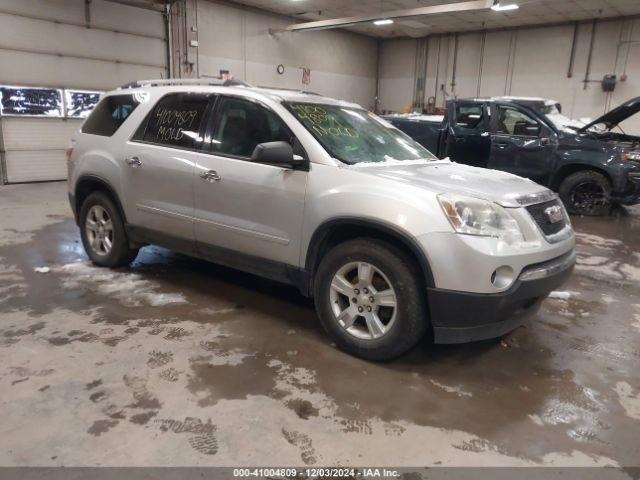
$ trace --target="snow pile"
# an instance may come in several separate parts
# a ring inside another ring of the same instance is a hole
[[[68,288],[86,288],[101,294],[113,297],[126,306],[135,307],[148,305],[153,307],[187,303],[186,299],[182,293],[161,293],[157,292],[160,286],[148,280],[143,279],[139,274],[124,272],[120,272],[94,266],[88,262],[79,262],[64,265],[56,269],[68,277],[64,280],[63,285]]]
[[[571,296],[571,292],[563,291],[553,291],[549,294],[549,298],[555,299],[568,300]]]

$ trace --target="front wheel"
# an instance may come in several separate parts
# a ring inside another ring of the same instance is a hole
[[[349,353],[366,359],[381,361],[393,359],[409,350],[424,336],[428,325],[426,302],[419,271],[404,253],[383,242],[371,239],[355,239],[336,246],[324,257],[318,269],[314,282],[314,293],[316,309],[323,326],[334,338],[338,346]]]
[[[109,196],[103,192],[96,192],[89,195],[82,204],[79,216],[82,242],[85,250],[92,262],[100,266],[115,268],[130,264],[137,257],[138,249],[130,248],[123,221],[119,211]]]
[[[574,173],[570,175],[562,181],[559,189],[559,193],[562,200],[569,213],[590,216],[598,216],[607,215],[610,211],[611,182],[603,175],[594,171],[588,170]]]

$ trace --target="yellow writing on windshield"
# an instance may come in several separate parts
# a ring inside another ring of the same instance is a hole
[[[333,115],[327,112],[323,107],[315,105],[292,105],[295,114],[303,123],[307,123],[310,128],[317,134],[321,136],[343,137],[358,138],[359,136],[358,132],[354,129],[344,125]]]

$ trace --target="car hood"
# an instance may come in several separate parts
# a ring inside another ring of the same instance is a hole
[[[609,131],[623,121],[640,111],[640,97],[636,97],[613,109],[596,119],[581,128],[579,132],[583,132],[596,125],[604,123]]]
[[[544,115],[559,129],[566,132],[575,134],[577,131],[585,126],[587,122],[579,120],[572,119],[561,114],[553,113]],[[592,121],[589,118],[588,122]]]
[[[445,160],[440,161],[406,161],[358,164],[350,167],[371,175],[392,180],[409,185],[430,190],[436,193],[455,193],[482,198],[495,202],[505,207],[517,207],[550,200],[555,196],[550,190],[527,179],[509,173],[459,164]]]

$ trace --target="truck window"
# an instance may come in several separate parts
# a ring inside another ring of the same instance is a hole
[[[497,106],[497,120],[496,133],[509,135],[522,136],[539,137],[541,130],[541,126],[539,122],[523,112],[515,108],[508,106]]]
[[[201,123],[211,95],[184,93],[175,93],[164,96],[153,109],[146,120],[146,130],[143,123],[134,138],[149,143],[185,149],[194,149],[201,140],[199,136]]]
[[[293,134],[276,113],[254,102],[237,98],[225,97],[217,110],[215,135],[212,141],[212,152],[239,157],[250,158],[257,144],[278,141],[292,142]]]
[[[456,125],[463,128],[474,129],[480,124],[483,118],[483,109],[482,105],[458,105],[456,108]]]
[[[113,95],[103,98],[94,109],[82,126],[81,131],[84,133],[109,137],[113,135],[135,109],[139,104],[134,95],[129,94],[125,95]]]
[[[412,160],[437,160],[431,153],[414,140],[384,120],[371,113],[359,108],[337,105],[291,102],[284,104],[294,116],[314,137],[333,158],[348,164],[375,162]]]

